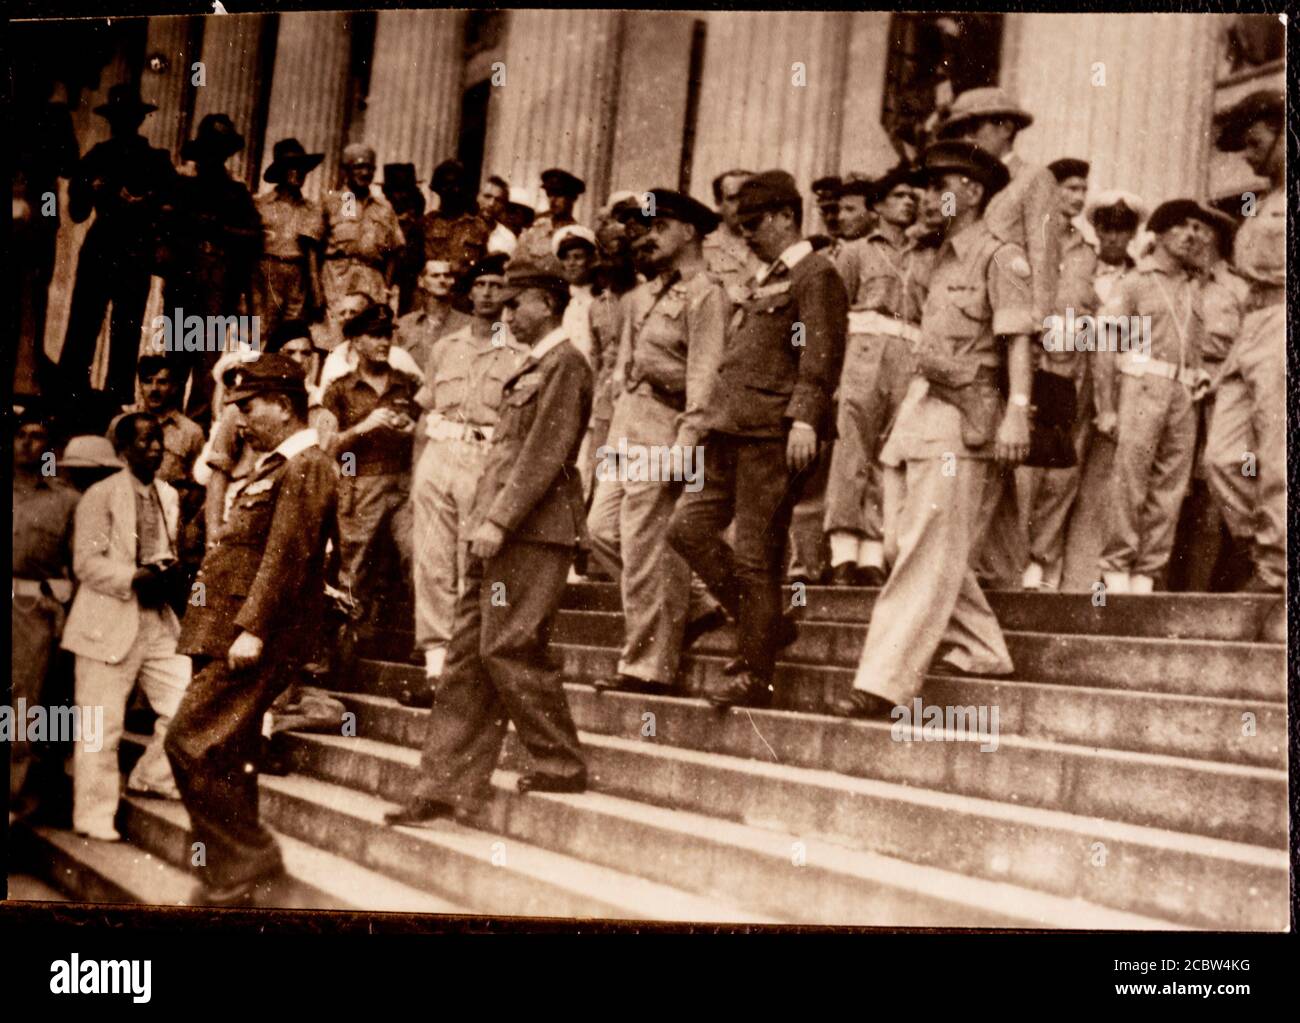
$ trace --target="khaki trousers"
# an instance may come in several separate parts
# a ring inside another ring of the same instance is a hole
[[[457,601],[463,585],[468,541],[467,522],[489,447],[486,442],[447,439],[430,441],[425,445],[415,469],[411,487],[413,522],[412,560],[415,603],[415,646],[423,650],[446,648],[451,639]]]
[[[962,672],[997,674],[1012,671],[1013,664],[997,621],[978,584],[970,562],[973,544],[986,525],[977,517],[996,465],[984,459],[910,459],[901,467],[884,467],[886,557],[894,559],[888,579],[875,605],[853,686],[902,704],[921,692],[926,671],[941,644],[950,646],[943,658]],[[956,465],[951,476],[943,472],[947,465]]]
[[[168,728],[191,680],[191,659],[176,652],[177,634],[160,612],[140,608],[137,638],[121,662],[115,665],[79,654],[76,659],[75,702],[84,715],[102,708],[103,722],[98,749],[92,750],[83,726],[82,738],[73,745],[74,794],[73,825],[77,831],[103,832],[112,828],[120,794],[118,752],[128,699],[136,681],[158,717],[152,739],[129,777],[129,786],[154,790],[167,795],[176,795],[177,788],[163,748]]]
[[[62,630],[65,616],[63,606],[51,597],[41,595],[32,597],[15,595],[11,605],[11,674],[15,712],[20,700],[24,700],[28,708],[46,705],[45,695],[46,681]],[[10,752],[10,807],[17,808],[26,783],[32,760],[32,743],[26,740],[18,741],[15,733]]]
[[[1103,572],[1129,573],[1158,579],[1168,563],[1181,508],[1191,475],[1196,443],[1197,407],[1187,387],[1177,381],[1151,375],[1137,376],[1121,375],[1116,446],[1111,488],[1110,525],[1100,564]]]
[[[1286,577],[1286,334],[1285,305],[1277,304],[1250,313],[1243,322],[1241,335],[1225,360],[1218,388],[1205,451],[1207,479],[1233,537],[1252,540],[1256,570],[1263,581],[1282,586]]]

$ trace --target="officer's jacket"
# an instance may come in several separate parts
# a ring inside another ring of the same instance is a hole
[[[1150,255],[1139,261],[1135,269],[1120,279],[1099,311],[1099,318],[1123,317],[1126,324],[1136,315],[1143,334],[1149,322],[1150,358],[1170,363],[1188,369],[1198,369],[1201,365],[1205,344],[1205,317],[1203,301],[1203,282],[1195,271],[1183,267],[1170,255],[1157,247]],[[1138,340],[1129,329],[1130,344],[1135,346]]]
[[[789,267],[784,254],[760,284],[750,287],[733,316],[715,393],[717,397],[707,419],[707,428],[740,436],[781,437],[792,420],[810,424],[822,439],[831,436],[830,402],[842,367],[847,330],[848,297],[842,280],[832,264],[820,253],[809,252]]]
[[[689,446],[697,444],[704,433],[723,354],[730,305],[724,289],[708,272],[701,272],[686,280],[664,278],[647,282],[632,291],[623,330],[627,331],[630,359],[625,371],[625,387],[631,391],[647,383],[652,396],[678,411],[677,443]]]
[[[591,412],[594,379],[588,362],[558,327],[532,347],[522,366],[505,384],[501,411],[470,516],[471,530],[486,520],[500,527],[510,539],[569,546],[584,544],[587,538],[585,504],[576,462]]]
[[[1003,358],[999,337],[1036,333],[1036,322],[1031,309],[1030,271],[1023,249],[995,238],[983,221],[977,221],[942,242],[936,257],[921,318],[922,339],[916,354],[920,377],[912,381],[880,460],[894,466],[907,459],[948,457],[991,458],[995,431],[1002,413],[1002,400],[996,387],[996,375]]]
[[[1028,164],[1013,152],[1004,161],[1011,174],[1010,182],[989,201],[983,219],[992,233],[1001,240],[1017,245],[1026,254],[1030,268],[1034,313],[1038,324],[1054,311],[1061,258],[1062,220],[1059,214],[1059,189],[1054,176],[1044,166]]]
[[[289,660],[305,654],[320,629],[323,615],[327,541],[336,536],[338,470],[333,460],[317,446],[315,430],[303,430],[289,438],[281,448],[263,457],[233,499],[225,525],[206,554],[195,581],[195,592],[183,620],[178,652],[222,658],[242,630],[261,638],[268,655]]]
[[[327,258],[347,257],[377,268],[392,254],[397,252],[404,244],[404,238],[395,213],[387,201],[372,195],[354,196],[347,190],[328,194],[323,204],[325,223],[325,251]]]
[[[397,320],[395,341],[409,353],[422,370],[426,368],[430,354],[439,340],[466,326],[472,318],[448,303],[438,303],[427,309],[419,309],[406,313]]]
[[[835,263],[847,289],[852,310],[876,311],[912,323],[919,322],[921,302],[923,301],[926,275],[918,272],[921,266],[921,256],[931,250],[919,250],[911,239],[897,246],[878,228],[861,238],[849,241],[841,247]]]

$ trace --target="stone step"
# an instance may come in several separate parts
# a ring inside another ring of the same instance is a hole
[[[1073,907],[1098,907],[1197,927],[1270,930],[1285,929],[1288,874],[1285,852],[1195,836],[775,764],[762,764],[684,750],[585,736],[594,793],[623,801],[605,805],[609,827],[580,817],[593,809],[592,795],[555,797],[564,807],[564,819],[532,823],[522,837],[653,876],[668,869],[678,884],[721,885],[732,897],[754,899],[753,889],[774,889],[764,900],[783,900],[796,853],[809,865],[824,843],[965,877],[977,892],[985,881],[1068,900]],[[387,743],[303,734],[293,736],[293,753],[300,771],[392,798],[409,790],[419,766],[416,750]],[[716,838],[718,820],[760,829],[770,836],[769,876],[755,880],[745,858],[735,851],[716,857],[665,832],[644,835],[649,805],[676,822],[669,831]],[[849,900],[852,905],[868,904],[863,920],[916,921],[904,899],[868,887]],[[518,805],[512,801],[505,810],[494,802],[489,827],[509,834]],[[827,922],[818,896],[786,918],[802,923]],[[416,731],[421,713],[393,706],[389,726]],[[383,712],[374,700],[370,709],[359,707],[359,723],[374,724]],[[512,731],[507,746],[507,768],[524,762]],[[786,903],[763,902],[762,907],[777,909]],[[685,869],[685,862],[713,864]]]
[[[292,755],[304,760],[316,753],[331,767],[316,777],[297,776],[261,778],[263,813],[282,830],[408,884],[470,906],[475,914],[492,915],[719,922],[749,924],[777,922],[769,917],[528,843],[442,819],[421,827],[389,828],[382,823],[382,814],[408,795],[418,757],[411,751],[358,739],[297,735],[291,737]],[[393,758],[405,763],[405,771],[392,771]],[[391,784],[400,772],[408,784]]]
[[[1196,639],[1251,642],[1278,608],[1284,607],[1284,598],[1272,595],[1238,594],[1165,593],[1146,595],[1108,595],[1104,606],[1094,606],[1092,595],[1017,591],[986,591],[986,596],[1004,630],[1089,635],[1110,635],[1166,639]],[[807,620],[866,624],[880,590],[864,588],[812,586],[803,591],[807,603],[794,613]],[[574,583],[566,589],[563,608],[578,611],[622,611],[618,588],[611,583]]]
[[[139,903],[180,906],[187,905],[194,881],[182,870],[127,842],[107,843],[82,837],[66,830],[20,823],[10,831],[14,861],[67,896],[71,901],[97,903]]]
[[[11,902],[69,902],[69,896],[35,875],[20,872],[8,874],[6,901]]]
[[[1286,700],[1285,645],[1208,641],[1062,635],[1040,632],[1007,632],[1005,637],[1016,667],[1014,676],[1017,680],[1242,699]],[[801,624],[796,642],[781,654],[784,662],[856,668],[866,639],[866,626],[842,623],[808,622]],[[552,643],[612,648],[622,644],[623,620],[618,612],[561,611],[552,634]],[[731,656],[736,648],[731,628],[723,628],[703,637],[692,650],[697,655]]]
[[[284,834],[277,834],[288,878],[276,884],[267,901],[258,903],[265,908],[427,913],[463,915],[467,912],[462,905],[431,895],[347,859]],[[175,801],[126,797],[121,822],[131,843],[176,867],[187,870],[192,851],[189,819],[183,806]]]
[[[923,694],[924,706],[998,708],[1000,732],[1099,748],[1156,753],[1284,769],[1287,761],[1286,702],[1230,699],[1071,685],[936,675],[927,678]],[[783,663],[778,676],[777,705],[783,708],[821,714],[831,702],[850,693],[854,673],[851,669]],[[617,672],[618,650],[608,647],[558,645],[551,648],[563,657],[566,675],[576,682],[611,676]],[[396,696],[403,687],[421,684],[422,670],[412,666],[363,662],[358,671],[359,688],[376,694]],[[701,695],[719,676],[726,659],[720,656],[688,657],[678,681],[684,695]]]

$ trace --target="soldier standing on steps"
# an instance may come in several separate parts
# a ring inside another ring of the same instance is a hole
[[[206,850],[195,902],[210,905],[234,905],[251,901],[257,888],[283,873],[281,855],[273,837],[259,822],[257,764],[260,758],[262,717],[293,677],[293,670],[313,654],[324,616],[326,547],[334,535],[339,473],[332,458],[318,446],[316,431],[306,426],[307,394],[302,368],[286,356],[268,353],[236,370],[227,399],[241,412],[240,430],[260,455],[234,497],[223,529],[209,547],[195,584],[200,600],[190,599],[177,648],[193,660],[194,676],[167,733],[165,748],[192,824],[193,839]]]
[[[850,696],[831,707],[845,717],[884,717],[920,692],[927,669],[991,675],[1011,672],[1013,665],[1001,631],[970,566],[970,552],[987,524],[977,517],[996,462],[1012,466],[1023,460],[1029,448],[1030,335],[1038,330],[1031,311],[1030,268],[1022,249],[995,237],[981,217],[991,198],[1006,186],[1009,175],[1004,163],[969,141],[933,143],[924,153],[922,168],[929,190],[950,200],[955,211],[935,260],[921,317],[917,364],[919,376],[911,382],[884,450],[887,548],[895,551],[891,572],[875,605]],[[1009,379],[1009,401],[1004,404],[996,382],[1003,362]],[[933,667],[930,662],[943,643],[947,646]]]
[[[470,556],[442,680],[437,688],[417,784],[410,802],[385,817],[389,825],[415,824],[439,817],[472,813],[483,806],[509,724],[513,724],[534,765],[518,782],[519,791],[584,792],[588,773],[558,671],[546,662],[546,639],[560,604],[576,549],[586,541],[583,497],[576,462],[591,411],[593,387],[591,368],[560,327],[570,288],[564,279],[516,258],[507,271],[506,321],[517,340],[531,347],[522,364],[505,383],[503,403],[470,520]]]

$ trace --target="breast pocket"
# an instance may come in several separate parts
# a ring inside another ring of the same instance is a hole
[[[948,314],[945,318],[945,332],[954,337],[975,337],[985,330],[991,319],[991,309],[985,288],[973,286],[952,286],[948,289],[946,306]]]
[[[464,373],[446,374],[439,373],[434,379],[434,395],[435,405],[439,412],[460,407],[464,403],[468,385],[468,378]]]

